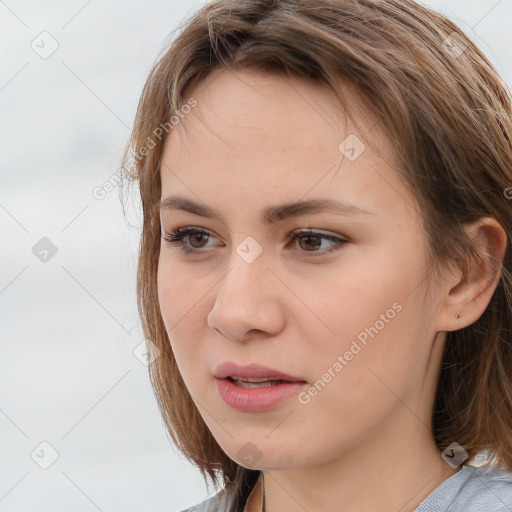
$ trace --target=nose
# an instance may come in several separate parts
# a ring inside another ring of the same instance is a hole
[[[282,284],[268,267],[263,257],[258,257],[255,261],[248,263],[235,252],[229,270],[220,282],[214,305],[207,318],[208,325],[225,337],[232,340],[245,341],[250,338],[252,331],[262,332],[269,336],[276,336],[284,327],[285,320],[279,294]]]

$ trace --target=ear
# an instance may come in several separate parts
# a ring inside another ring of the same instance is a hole
[[[466,275],[460,267],[454,270],[449,279],[445,281],[441,290],[443,294],[440,300],[436,326],[438,331],[454,331],[469,326],[478,320],[484,312],[490,301],[498,284],[501,273],[502,264],[507,244],[507,236],[502,226],[494,218],[484,217],[463,226],[465,230],[471,240],[478,254],[476,261],[472,261]],[[461,314],[460,318],[456,318],[459,312]]]

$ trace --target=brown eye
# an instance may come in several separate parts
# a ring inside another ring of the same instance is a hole
[[[304,243],[299,243],[303,249],[307,250],[310,249],[318,249],[321,245],[321,237],[316,236],[312,235],[302,235],[298,237],[298,239],[304,241]]]
[[[190,243],[191,241],[191,246],[195,248],[200,248],[205,246],[201,244],[201,240],[202,240],[207,243],[209,235],[207,233],[203,232],[196,232],[189,235],[188,236]]]
[[[295,250],[304,253],[310,253],[311,256],[322,256],[341,248],[344,245],[349,242],[349,240],[331,235],[321,233],[310,230],[303,230],[294,233],[292,236],[293,242],[297,241],[300,248]],[[322,249],[320,249],[324,240],[332,242],[332,246]]]
[[[206,245],[212,235],[208,232],[202,229],[201,229],[188,226],[180,228],[171,233],[166,233],[162,237],[170,247],[177,247],[186,254],[197,252],[204,252],[202,250]]]

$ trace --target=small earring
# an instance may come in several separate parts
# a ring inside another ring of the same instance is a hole
[[[462,315],[461,311],[460,313],[459,311],[456,316],[456,319],[460,319]]]

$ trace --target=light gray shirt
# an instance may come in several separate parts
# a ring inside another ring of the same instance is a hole
[[[413,512],[512,512],[512,472],[493,467],[485,466],[478,467],[464,466],[461,470],[443,482],[427,496],[423,502]],[[180,512],[228,512],[221,491],[215,495],[195,506]],[[242,512],[243,508],[238,512]]]

